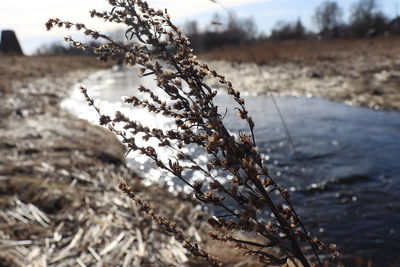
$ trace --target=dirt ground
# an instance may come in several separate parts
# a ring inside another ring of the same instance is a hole
[[[282,42],[268,41],[235,47],[226,47],[199,55],[210,65],[233,82],[234,87],[238,90],[251,93],[265,93],[270,90],[275,93],[281,95],[317,97],[345,103],[349,105],[367,107],[379,110],[400,110],[400,37],[382,37],[376,38],[357,40],[303,41],[286,41]],[[258,69],[254,62],[258,64],[266,80],[262,79]]]
[[[76,83],[93,71],[107,67],[96,62],[92,59],[80,57],[69,58],[59,57],[0,57],[0,82],[3,86],[0,92],[0,266],[182,266],[208,266],[203,261],[193,258],[178,241],[155,225],[150,218],[142,215],[137,207],[117,189],[118,182],[124,180],[133,187],[134,192],[143,200],[148,202],[159,214],[176,221],[188,238],[199,242],[214,255],[217,247],[220,260],[227,266],[233,266],[240,261],[242,266],[257,266],[254,259],[244,259],[240,250],[220,248],[220,244],[208,239],[205,213],[198,208],[191,198],[185,195],[175,195],[158,186],[144,186],[136,173],[125,165],[124,157],[125,149],[115,136],[106,130],[74,117],[59,108],[60,101],[67,96]]]

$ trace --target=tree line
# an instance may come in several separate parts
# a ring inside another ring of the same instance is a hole
[[[361,38],[377,36],[387,34],[400,34],[400,18],[398,15],[394,18],[390,18],[381,11],[378,0],[360,0],[356,2],[351,6],[349,18],[345,21],[343,17],[343,8],[335,1],[326,0],[315,9],[312,19],[317,28],[317,33],[305,30],[300,20],[295,23],[280,23],[272,30],[271,38],[276,39],[298,39],[316,36],[323,38]]]
[[[346,21],[343,17],[343,9],[335,0],[326,0],[315,8],[312,19],[317,30],[316,32],[306,28],[300,19],[293,22],[289,22],[281,21],[276,23],[269,36],[260,33],[254,20],[252,17],[245,18],[241,18],[230,12],[227,17],[222,16],[217,13],[213,16],[208,26],[204,29],[200,29],[198,22],[194,20],[186,22],[183,26],[183,30],[189,38],[193,49],[197,51],[203,51],[226,45],[235,45],[245,42],[251,42],[268,39],[275,40],[294,40],[323,38],[327,39],[338,38],[361,38],[377,36],[387,34],[400,34],[400,16],[391,18],[382,12],[379,4],[379,0],[359,0],[351,5],[350,16]],[[87,55],[89,52],[66,46],[60,43],[54,43],[49,45],[44,45],[38,49],[36,54],[43,55]],[[120,29],[111,34],[123,43],[124,35]]]
[[[400,34],[400,17],[390,18],[381,11],[378,0],[359,0],[351,5],[350,16],[347,21],[343,17],[343,9],[336,1],[326,0],[315,8],[312,19],[318,31],[307,29],[300,19],[293,22],[278,21],[268,36],[260,34],[254,21],[251,17],[245,19],[239,18],[232,13],[227,18],[223,19],[220,15],[216,14],[212,19],[209,27],[204,30],[200,31],[196,21],[189,21],[185,24],[184,29],[190,40],[195,50],[207,50],[229,44],[234,45],[243,42],[249,42],[262,39],[285,40],[294,39],[339,38],[361,38],[377,36],[387,34]]]
[[[193,49],[196,50],[208,50],[216,47],[220,47],[228,44],[233,45],[245,42],[251,42],[260,38],[258,31],[257,26],[252,17],[244,18],[237,17],[234,13],[229,13],[227,17],[225,18],[216,13],[212,18],[208,28],[207,29],[200,31],[197,21],[189,21],[183,26],[183,30],[189,38]]]

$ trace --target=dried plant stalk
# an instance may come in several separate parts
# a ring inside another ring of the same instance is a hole
[[[141,0],[109,0],[111,11],[99,12],[94,10],[90,12],[91,16],[127,26],[125,33],[128,40],[136,40],[127,46],[114,41],[106,35],[87,28],[82,24],[76,24],[51,18],[46,24],[48,29],[58,26],[68,28],[74,27],[95,39],[101,39],[106,42],[98,48],[88,46],[71,38],[66,38],[73,46],[83,49],[92,49],[100,60],[121,59],[129,66],[139,66],[143,76],[153,76],[156,83],[168,98],[168,102],[164,101],[150,88],[140,86],[137,90],[149,96],[145,100],[134,96],[126,98],[125,102],[135,107],[146,108],[150,113],[161,114],[174,120],[176,128],[167,130],[148,127],[130,119],[118,110],[114,117],[102,114],[83,86],[81,90],[89,104],[95,108],[100,117],[100,124],[107,127],[121,138],[130,151],[137,151],[152,159],[156,166],[172,174],[190,187],[198,200],[207,205],[219,206],[227,215],[210,218],[209,223],[215,230],[211,237],[224,242],[234,242],[236,246],[246,250],[248,254],[257,256],[261,262],[281,265],[291,259],[296,259],[308,267],[312,261],[320,262],[319,255],[331,253],[333,260],[339,255],[335,245],[326,246],[306,230],[289,199],[288,190],[281,187],[272,179],[258,152],[253,131],[255,125],[245,106],[245,101],[233,87],[232,83],[206,65],[198,62],[190,47],[189,39],[172,23],[167,11],[151,9],[146,2]],[[208,75],[217,79],[236,103],[239,118],[248,124],[249,133],[241,133],[236,137],[227,130],[219,110],[213,101],[218,93],[203,81]],[[139,136],[144,140],[155,139],[160,147],[168,148],[175,154],[176,159],[163,160],[156,147],[138,145],[135,139]],[[194,145],[209,155],[209,162],[205,165],[200,163],[183,148]],[[263,238],[264,242],[254,242],[233,237],[235,231],[243,231],[256,234]],[[184,175],[190,171],[197,171],[203,174],[204,180],[194,183]],[[230,174],[231,178],[226,178],[224,182],[219,181],[216,174]],[[265,215],[266,210],[272,213],[273,218],[268,221]],[[303,248],[307,246],[312,248],[314,257]],[[276,192],[280,195],[279,199],[272,197]],[[124,130],[117,130],[119,125]],[[234,207],[227,203],[235,203]],[[130,193],[123,187],[125,193]]]

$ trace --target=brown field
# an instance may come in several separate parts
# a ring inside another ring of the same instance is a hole
[[[208,52],[200,55],[205,61],[211,61],[211,66],[231,80],[238,90],[262,93],[268,91],[266,87],[278,94],[285,95],[304,95],[323,98],[335,101],[345,102],[350,105],[361,106],[377,109],[400,110],[400,37],[382,37],[378,38],[351,40],[310,41],[268,41],[234,47],[226,47]],[[259,64],[261,70],[267,78],[267,85],[260,77],[259,72],[254,63]]]
[[[295,62],[305,64],[314,64],[322,62],[332,62],[348,61],[352,58],[359,57],[373,58],[377,56],[391,59],[394,56],[400,54],[400,36],[392,36],[390,37],[385,37],[366,39],[332,40],[312,41],[265,41],[253,44],[247,44],[240,46],[236,46],[226,47],[201,54],[202,57],[215,60],[224,60],[240,62],[255,62],[261,64],[276,64],[288,62]],[[248,51],[249,49],[255,55],[254,59]]]
[[[5,90],[9,90],[12,83],[16,81],[20,82],[25,81],[29,82],[39,78],[54,76],[62,76],[62,75],[75,70],[94,70],[102,68],[108,65],[97,62],[94,58],[79,56],[74,57],[52,56],[47,57],[43,56],[23,57],[13,56],[2,56],[0,59],[0,93]]]

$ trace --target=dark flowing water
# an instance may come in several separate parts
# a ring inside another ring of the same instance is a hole
[[[309,229],[324,241],[336,243],[345,256],[357,257],[371,259],[375,266],[395,266],[400,260],[400,113],[394,112],[373,111],[369,109],[349,107],[343,104],[317,99],[282,97],[276,98],[285,117],[294,145],[294,151],[290,148],[281,122],[269,96],[265,95],[249,96],[245,97],[247,107],[256,124],[255,133],[258,146],[272,175],[278,183],[290,189],[293,202],[298,212]],[[105,112],[112,114],[117,108],[128,112],[129,108],[119,104],[122,95],[136,94],[137,78],[132,72],[106,71],[96,75],[85,81],[90,93],[95,96]],[[232,132],[247,131],[246,126],[238,121],[231,102],[226,95],[217,96],[217,104],[222,112],[229,111],[224,119],[225,123]],[[86,111],[86,105],[77,93],[62,104],[72,112],[93,122],[98,121],[93,113]],[[131,155],[129,162],[135,167],[144,171],[152,182],[156,180],[162,175],[149,162],[138,155]],[[143,111],[134,110],[132,119],[141,119],[157,127],[164,127],[172,122],[160,117],[151,116]],[[171,186],[178,185],[174,179],[163,179]]]

